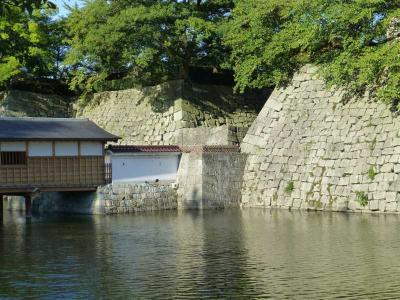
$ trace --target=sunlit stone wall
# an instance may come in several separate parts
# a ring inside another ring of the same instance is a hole
[[[226,128],[238,128],[238,136],[242,138],[264,104],[266,92],[254,93],[250,92],[244,95],[234,94],[232,87],[224,86],[191,84],[178,80],[155,86],[117,91],[104,92],[95,94],[91,102],[82,109],[78,109],[77,116],[89,118],[108,131],[121,137],[120,144],[152,145],[173,145],[188,142],[194,143],[190,132],[182,130],[186,128],[203,128],[210,129],[222,126]],[[203,129],[204,135],[198,130],[197,135],[201,134],[205,137],[220,134],[216,131]]]
[[[176,209],[177,207],[177,192],[174,184],[168,183],[134,183],[130,184],[112,184],[99,188],[97,194],[98,199],[104,206],[104,213],[109,214],[131,213],[147,211],[167,210]]]
[[[241,180],[244,167],[245,155],[239,153],[239,148],[231,146],[196,146],[192,147],[185,147],[181,160],[177,178],[178,188],[178,209],[203,209],[218,208],[239,207],[241,200]]]
[[[316,68],[307,66],[294,76],[292,83],[285,87],[278,88],[273,92],[259,115],[249,130],[242,144],[242,152],[248,155],[243,178],[242,201],[243,206],[260,207],[276,207],[327,210],[352,211],[366,210],[370,211],[393,212],[400,210],[398,203],[400,199],[400,118],[391,112],[385,104],[376,102],[366,97],[362,99],[345,101],[344,92],[337,89],[327,89],[323,81],[315,77]]]
[[[33,211],[38,213],[51,212],[82,214],[123,214],[147,211],[177,209],[177,187],[172,183],[159,183],[140,183],[112,184],[104,186],[98,188],[97,192],[73,192],[45,193],[39,194],[33,198]],[[7,208],[10,210],[24,210],[23,199],[19,197],[10,197]]]

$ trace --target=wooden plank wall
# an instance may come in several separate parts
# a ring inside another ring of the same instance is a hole
[[[46,187],[75,187],[98,186],[105,183],[105,162],[103,156],[81,156],[77,157],[27,157],[27,165],[23,166],[0,166],[0,186],[23,186]]]

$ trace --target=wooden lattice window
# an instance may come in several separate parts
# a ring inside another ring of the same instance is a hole
[[[27,161],[26,157],[26,153],[25,151],[21,151],[17,152],[13,151],[14,152],[0,152],[1,160],[1,165],[26,165]]]

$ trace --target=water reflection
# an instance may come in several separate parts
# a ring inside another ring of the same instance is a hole
[[[400,248],[399,215],[367,215],[324,213],[313,213],[261,210],[249,210],[228,210],[181,212],[163,212],[124,216],[108,216],[78,217],[52,216],[34,217],[30,224],[26,224],[24,214],[5,212],[3,222],[0,226],[0,298],[86,298],[91,299],[106,298],[204,298],[293,298],[316,299],[336,297],[349,298],[397,298],[400,292],[397,280],[400,274],[400,263],[397,258]]]

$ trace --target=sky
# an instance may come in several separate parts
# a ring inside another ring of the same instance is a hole
[[[59,10],[59,12],[58,16],[65,16],[68,14],[68,10],[65,7],[64,3],[68,4],[69,5],[74,6],[76,2],[79,5],[83,4],[81,0],[53,0],[52,2],[56,4]]]

